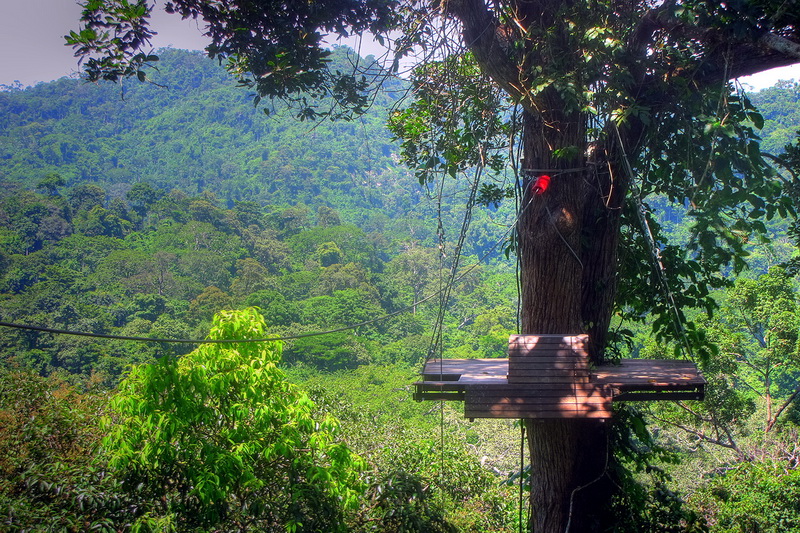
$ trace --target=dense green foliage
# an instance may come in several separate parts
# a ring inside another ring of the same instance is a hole
[[[775,155],[781,154],[787,144],[794,142],[797,132],[797,126],[800,122],[800,115],[798,115],[798,102],[800,102],[800,89],[796,82],[781,82],[772,87],[768,88],[751,95],[753,104],[757,107],[764,118],[764,123],[760,133],[762,150]]]
[[[96,195],[95,202],[80,202],[76,199],[88,186],[46,196],[11,184],[0,195],[1,230],[4,247],[0,254],[0,281],[3,321],[89,332],[173,339],[201,337],[214,313],[222,308],[260,306],[272,331],[285,334],[327,330],[367,321],[402,309],[436,292],[446,273],[436,251],[405,235],[374,231],[368,233],[354,225],[341,223],[337,210],[320,208],[315,215],[304,206],[265,210],[253,203],[237,202],[231,210],[220,207],[212,194],[192,197],[139,182],[123,200],[108,201],[102,188],[91,186]],[[298,339],[286,347],[289,362],[305,361],[330,370],[372,362],[413,364],[425,357],[431,328],[437,313],[436,305],[428,304],[396,317],[318,339]],[[511,272],[482,267],[459,279],[448,314],[447,349],[462,355],[501,356],[505,337],[514,329],[514,284]],[[115,377],[130,362],[151,360],[165,354],[186,352],[179,346],[157,343],[146,345],[49,335],[5,329],[0,334],[6,359],[47,374],[57,369],[85,375],[96,369]]]
[[[477,457],[461,443],[443,447],[435,437],[438,414],[411,400],[406,389],[410,372],[376,365],[349,375],[322,375],[303,367],[292,372],[312,391],[309,396],[287,380],[280,367],[280,342],[246,343],[246,339],[266,336],[263,318],[251,309],[217,314],[209,338],[243,341],[224,344],[207,344],[180,358],[165,357],[155,364],[133,365],[110,402],[92,380],[80,384],[90,388],[82,392],[54,376],[47,379],[24,372],[3,370],[0,374],[0,439],[5,446],[0,461],[0,504],[4,525],[12,530],[192,531],[208,530],[408,532],[505,531],[513,524],[512,490],[499,485],[502,478],[483,469]],[[456,424],[448,424],[448,441],[462,432]],[[396,407],[383,403],[392,398]],[[362,450],[363,459],[351,451]]]
[[[176,188],[189,195],[213,193],[231,208],[234,201],[255,201],[265,204],[305,203],[315,208],[320,205],[334,206],[351,220],[365,216],[368,209],[383,208],[390,213],[410,213],[421,193],[392,158],[394,145],[384,125],[388,111],[404,93],[402,83],[388,84],[367,113],[354,122],[299,123],[287,110],[276,109],[268,116],[252,105],[250,97],[215,62],[198,53],[164,49],[159,69],[150,75],[161,87],[130,82],[121,87],[66,78],[25,90],[0,91],[0,170],[5,180],[19,181],[31,188],[40,183],[47,190],[47,176],[56,172],[68,186],[97,184],[113,198],[123,197],[134,184],[143,180],[158,188]],[[336,68],[347,69],[353,56],[343,47],[334,54]]]
[[[104,447],[109,456],[109,467],[123,479],[126,487],[154,505],[145,514],[173,519],[178,530],[212,529],[267,530],[284,523],[288,531],[344,531],[344,510],[357,508],[362,461],[336,440],[337,423],[330,415],[317,420],[311,415],[315,405],[294,386],[288,384],[280,368],[280,342],[205,344],[180,359],[165,356],[158,363],[135,366],[122,382],[111,405],[113,417]],[[264,319],[252,309],[239,312],[224,312],[216,316],[209,339],[234,339],[265,338]]]
[[[446,235],[442,257],[426,192],[394,164],[396,148],[381,126],[394,96],[384,94],[361,122],[299,125],[274,114],[266,118],[226,82],[219,68],[193,53],[164,51],[163,88],[126,85],[124,100],[116,90],[69,80],[1,93],[0,164],[0,320],[74,330],[160,338],[236,337],[293,334],[337,328],[411,307],[406,313],[335,334],[290,340],[282,350],[278,345],[190,346],[81,338],[9,329],[0,330],[0,513],[9,529],[33,529],[182,530],[202,528],[320,531],[516,531],[516,477],[502,485],[519,466],[517,429],[506,423],[461,420],[458,405],[439,408],[410,400],[415,365],[430,354],[438,303],[412,304],[438,291],[447,276],[462,190],[440,207]],[[720,348],[702,364],[709,386],[706,404],[651,409],[646,416],[658,427],[656,442],[649,442],[642,425],[623,451],[659,444],[671,453],[653,454],[650,462],[679,457],[683,465],[634,463],[649,486],[627,478],[629,492],[618,503],[620,530],[702,530],[701,516],[713,531],[733,531],[747,520],[751,530],[782,531],[797,528],[796,393],[798,389],[796,281],[791,271],[770,268],[792,256],[783,221],[767,226],[773,242],[743,242],[757,269],[712,295],[722,306],[713,317],[690,311],[702,334]],[[443,353],[455,357],[502,357],[509,333],[516,332],[517,287],[511,267],[489,262],[457,279],[444,316]],[[752,96],[765,116],[764,136],[795,130],[796,87],[783,85]],[[655,194],[644,199],[677,249],[688,242],[692,217]],[[504,236],[490,211],[475,213],[461,272]],[[654,340],[647,321],[619,324],[634,331],[633,344],[618,349],[635,355],[672,357],[676,345]],[[291,494],[277,493],[275,487],[293,486]]]

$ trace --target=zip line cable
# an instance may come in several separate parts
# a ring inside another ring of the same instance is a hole
[[[442,329],[444,311],[447,299],[443,283],[443,274],[446,255],[446,243],[444,227],[442,220],[442,202],[445,180],[440,179],[437,198],[437,226],[438,248],[439,253],[438,284],[439,305],[436,320],[426,358],[428,361],[438,350],[440,362],[440,374],[443,374],[443,338],[443,327]],[[444,401],[439,401],[439,461],[440,467],[438,480],[439,496],[443,493],[444,482],[445,446],[444,423]]]
[[[252,339],[180,339],[117,335],[75,331],[66,329],[37,326],[0,321],[0,327],[55,334],[128,341],[159,343],[188,344],[223,344],[246,343],[269,342],[291,340],[318,336],[342,332],[383,321],[414,309],[419,305],[425,303],[441,294],[440,290],[398,310],[366,321],[319,332],[312,332]],[[486,260],[507,237],[511,232],[522,214],[523,209],[498,241],[472,265],[454,279],[453,282],[460,281]]]
[[[520,178],[520,171],[517,161],[522,161],[523,142],[516,143],[514,138],[518,127],[518,106],[514,106],[512,121],[511,139],[509,145],[510,158],[514,174],[515,200],[515,208],[519,210],[521,215],[521,203],[524,197],[524,192],[528,184],[527,180]],[[525,438],[525,423],[524,419],[519,419],[520,429],[519,479],[518,500],[518,527],[519,533],[523,533],[528,527],[523,528],[524,502],[524,480],[525,458],[524,454]],[[517,335],[521,333],[522,295],[521,276],[521,262],[519,253],[515,253],[515,281],[517,296],[515,322]],[[513,152],[516,146],[516,153]]]

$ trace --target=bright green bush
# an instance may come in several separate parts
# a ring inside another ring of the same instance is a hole
[[[121,384],[112,405],[114,415],[109,422],[110,432],[104,443],[111,468],[142,501],[149,502],[148,519],[175,517],[171,522],[178,530],[211,529],[231,530],[346,531],[346,510],[357,509],[362,488],[359,472],[364,462],[336,439],[339,424],[332,416],[312,416],[316,409],[313,402],[286,378],[279,366],[282,345],[277,342],[235,343],[203,345],[181,359],[163,358],[156,364],[135,366]],[[241,311],[223,311],[217,314],[209,338],[238,340],[266,337],[264,320],[253,308]]]

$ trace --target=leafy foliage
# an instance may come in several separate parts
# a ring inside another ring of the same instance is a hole
[[[397,2],[384,0],[364,2],[348,0],[288,6],[279,2],[264,1],[235,8],[197,0],[167,2],[167,12],[180,14],[184,18],[201,18],[208,23],[207,32],[212,41],[207,50],[209,56],[228,60],[228,70],[240,77],[240,85],[257,90],[257,102],[263,97],[294,98],[303,103],[299,118],[313,117],[317,112],[307,100],[327,97],[346,110],[363,112],[369,100],[365,92],[371,86],[366,77],[329,68],[331,52],[322,48],[323,36],[332,33],[344,37],[366,31],[376,34],[386,31],[397,18]],[[113,1],[107,2],[93,0],[85,3],[80,30],[70,32],[66,39],[80,57],[87,56],[85,70],[90,81],[105,80],[117,81],[134,75],[142,81],[147,79],[145,66],[159,60],[158,56],[144,54],[139,51],[152,36],[148,26],[152,5],[142,0],[134,3]],[[243,28],[259,28],[260,31],[242,31]]]
[[[113,530],[113,524],[127,522],[129,513],[135,510],[135,504],[124,494],[116,480],[109,477],[103,461],[97,459],[97,450],[102,434],[98,421],[107,410],[107,399],[97,377],[81,384],[90,390],[82,391],[59,376],[43,378],[29,372],[2,368],[0,372],[0,507],[3,527],[11,531],[39,530],[44,531],[76,531],[82,529]]]
[[[363,461],[336,440],[338,422],[330,416],[314,419],[314,404],[294,386],[288,383],[279,367],[281,347],[277,342],[226,344],[206,344],[179,359],[164,357],[155,364],[134,367],[121,384],[112,404],[113,413],[104,447],[109,456],[109,465],[143,500],[154,502],[149,516],[174,516],[177,529],[214,528],[271,529],[282,523],[291,531],[345,531],[344,509],[357,507]],[[253,310],[218,313],[208,339],[242,340],[267,336],[262,317]]]
[[[783,463],[766,462],[742,463],[710,481],[704,492],[698,496],[696,504],[707,511],[711,518],[711,526],[710,531],[714,533],[747,531],[774,532],[791,531],[800,528],[800,511],[798,495],[800,470],[785,468]]]

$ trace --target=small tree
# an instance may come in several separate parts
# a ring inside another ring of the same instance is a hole
[[[278,366],[282,355],[280,342],[233,342],[229,344],[205,344],[180,359],[164,357],[155,364],[135,366],[121,384],[112,406],[115,413],[105,445],[111,468],[121,476],[128,488],[139,492],[147,519],[169,520],[176,529],[210,528],[264,530],[280,527],[292,531],[344,531],[345,510],[357,504],[361,488],[358,474],[363,461],[335,440],[338,422],[330,416],[314,419],[315,404],[287,380]],[[241,311],[224,311],[217,314],[209,338],[237,340],[266,337],[264,319],[253,308]]]
[[[793,385],[800,370],[800,353],[798,349],[798,328],[797,301],[791,278],[783,268],[773,267],[769,272],[756,279],[739,279],[729,293],[721,318],[727,324],[726,333],[721,340],[722,348],[727,348],[741,367],[737,375],[741,384],[755,392],[765,403],[766,409],[764,425],[766,432],[773,428],[778,418],[800,392],[800,388]],[[777,410],[774,405],[776,399],[781,399]]]

